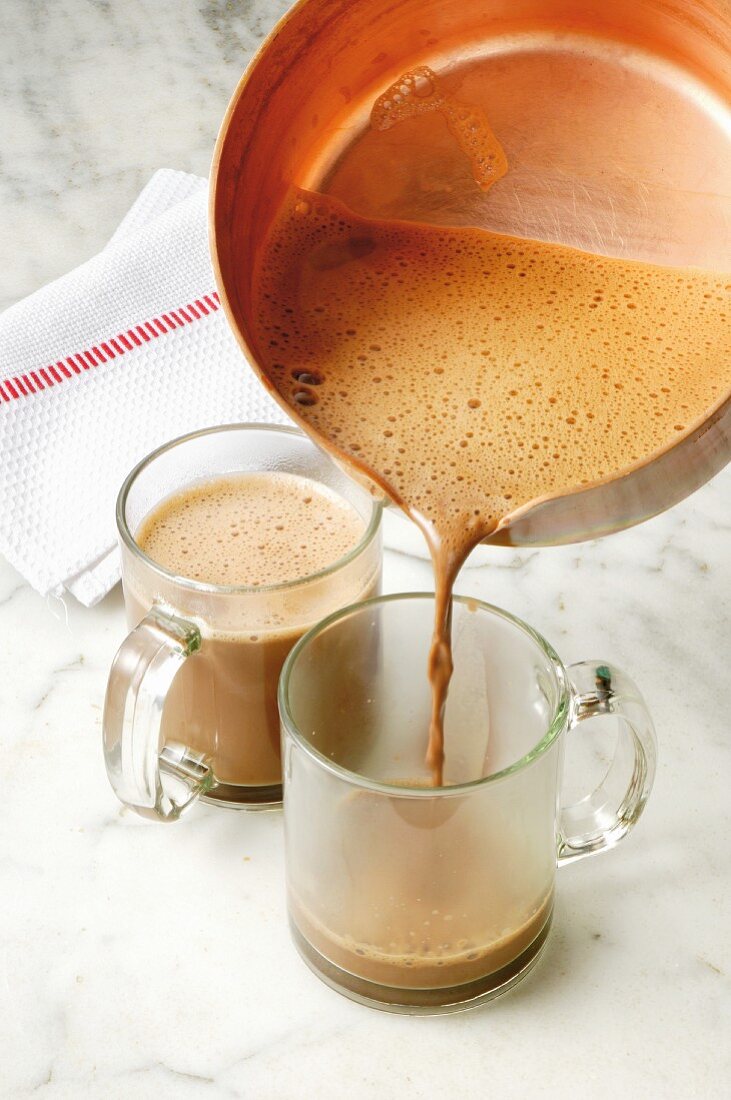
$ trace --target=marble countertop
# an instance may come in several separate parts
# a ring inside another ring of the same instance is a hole
[[[567,661],[600,656],[627,668],[643,689],[657,725],[660,755],[655,791],[636,832],[613,853],[560,869],[556,923],[542,962],[520,988],[495,1004],[463,1015],[422,1019],[385,1015],[351,1003],[319,983],[294,953],[284,918],[281,815],[246,815],[200,806],[176,827],[153,826],[118,806],[105,778],[100,741],[101,708],[108,666],[125,631],[120,589],[91,611],[38,597],[5,562],[0,570],[0,1097],[251,1098],[430,1097],[726,1097],[731,1077],[728,913],[731,900],[731,748],[728,731],[731,517],[731,467],[682,505],[635,530],[582,546],[537,551],[496,550],[489,564],[464,571],[457,589],[506,606],[541,629]],[[59,0],[51,5],[11,0],[0,6],[0,88],[4,121],[0,179],[0,236],[4,242],[0,307],[11,303],[97,251],[147,179],[161,165],[206,173],[217,126],[242,67],[287,0]],[[385,587],[391,591],[431,587],[427,563],[388,553]]]

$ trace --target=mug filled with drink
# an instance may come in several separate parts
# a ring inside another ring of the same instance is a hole
[[[432,1013],[457,1010],[491,999],[519,982],[538,959],[551,926],[556,866],[608,848],[625,836],[642,811],[652,785],[656,756],[654,729],[645,705],[630,677],[599,659],[566,667],[542,636],[506,612],[467,597],[454,597],[452,629],[455,668],[444,716],[446,751],[439,786],[426,753],[432,699],[424,676],[434,604],[433,594],[383,596],[333,614],[301,639],[284,664],[279,693],[284,745],[286,865],[289,915],[293,939],[306,962],[329,985],[358,1001],[395,1012]],[[566,737],[596,715],[615,722],[616,745],[610,767],[597,789],[569,805],[561,805],[562,762]]]
[[[277,682],[284,659],[297,639],[327,613],[378,593],[381,573],[381,503],[349,479],[301,433],[294,428],[233,424],[187,435],[154,451],[131,472],[120,491],[117,508],[125,602],[131,630],[110,671],[103,720],[105,761],[117,797],[145,815],[172,821],[200,795],[211,802],[255,809],[280,805],[282,797]]]

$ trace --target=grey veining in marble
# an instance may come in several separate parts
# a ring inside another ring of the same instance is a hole
[[[207,176],[213,144],[225,106],[247,62],[275,21],[289,6],[287,0],[106,0],[1,0],[0,11],[0,110],[2,114],[0,153],[0,231],[4,262],[0,278],[0,310],[86,259],[103,245],[152,173],[159,167],[172,167]]]
[[[536,552],[495,549],[488,565],[464,571],[458,590],[507,606],[542,630],[567,661],[604,656],[629,670],[643,689],[657,724],[661,758],[653,798],[637,830],[616,852],[561,869],[557,918],[546,956],[529,981],[504,1000],[472,1014],[426,1020],[385,1016],[347,1002],[316,981],[289,943],[284,911],[281,818],[197,807],[178,827],[153,827],[118,806],[106,782],[99,740],[106,671],[125,630],[119,589],[93,611],[37,597],[5,563],[0,569],[0,1096],[56,1098],[210,1098],[356,1100],[374,1097],[451,1098],[722,1098],[730,1094],[731,739],[729,735],[731,468],[685,503],[639,528],[596,543]],[[8,304],[97,251],[154,169],[166,165],[205,174],[219,120],[244,64],[285,3],[188,0],[1,0],[0,5],[0,240],[0,305]],[[387,590],[430,587],[428,564],[390,553],[385,564]]]

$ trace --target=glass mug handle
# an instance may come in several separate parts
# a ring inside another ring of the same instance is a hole
[[[197,798],[215,785],[214,775],[204,755],[176,742],[162,743],[162,719],[167,695],[176,675],[186,660],[201,647],[201,635],[196,625],[175,615],[158,603],[126,638],[115,657],[108,680],[103,717],[103,736],[105,763],[109,780],[118,798],[144,816],[166,821],[176,820]]]
[[[619,720],[619,731],[614,756],[602,783],[591,793],[573,805],[562,807],[559,814],[558,861],[563,864],[614,846],[627,834],[641,815],[650,792],[656,768],[657,746],[653,723],[645,703],[633,681],[619,669],[605,662],[587,661],[568,666],[567,671],[573,689],[572,712],[568,728],[574,729],[582,723],[600,715],[615,714]]]

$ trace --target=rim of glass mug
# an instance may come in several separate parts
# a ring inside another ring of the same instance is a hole
[[[454,601],[464,605],[471,605],[495,615],[508,622],[530,638],[548,661],[558,696],[558,701],[547,729],[541,738],[526,754],[510,765],[486,777],[448,786],[419,788],[379,781],[341,766],[322,754],[300,733],[289,708],[288,691],[291,674],[301,651],[316,637],[336,622],[356,612],[364,612],[368,607],[396,601],[434,599],[434,593],[420,591],[377,596],[334,612],[314,626],[298,641],[290,652],[283,666],[278,687],[278,704],[282,723],[293,740],[319,764],[336,776],[376,792],[391,795],[398,791],[399,797],[428,798],[460,795],[469,790],[510,777],[536,761],[553,743],[565,726],[570,715],[571,697],[570,682],[563,662],[548,641],[527,623],[503,609],[473,597],[454,595]]]
[[[324,578],[340,569],[360,555],[378,533],[384,504],[376,497],[371,498],[372,505],[371,516],[365,531],[356,545],[323,569],[288,581],[264,585],[220,585],[191,579],[167,569],[148,556],[134,538],[126,519],[126,506],[129,493],[138,476],[160,456],[178,446],[197,438],[229,431],[251,431],[255,430],[293,436],[306,440],[316,449],[321,450],[304,432],[293,426],[255,422],[232,423],[199,429],[179,436],[154,449],[138,462],[125,478],[118,495],[116,506],[116,522],[119,535],[127,548],[138,557],[155,573],[183,587],[202,592],[231,594],[257,592],[262,593],[291,589],[314,580]]]

